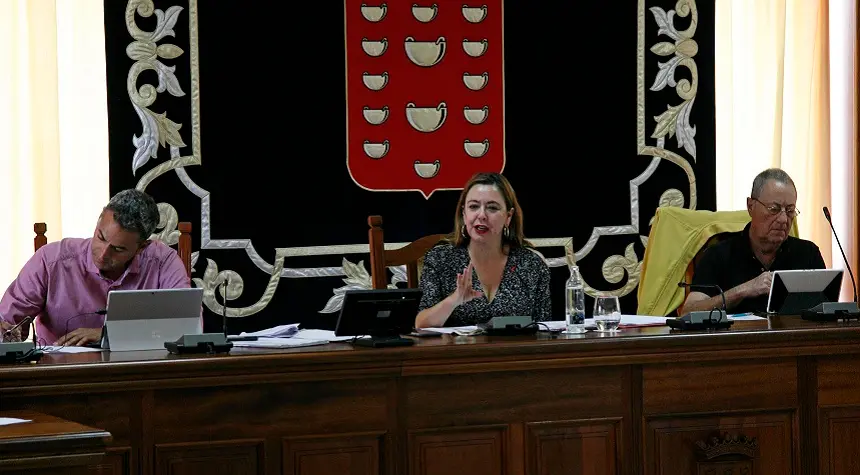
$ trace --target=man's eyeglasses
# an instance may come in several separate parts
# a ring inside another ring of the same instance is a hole
[[[770,215],[775,216],[779,215],[780,213],[784,211],[789,219],[793,218],[800,214],[800,211],[793,205],[789,205],[784,207],[778,203],[765,203],[755,198],[751,198],[754,200],[764,206]]]

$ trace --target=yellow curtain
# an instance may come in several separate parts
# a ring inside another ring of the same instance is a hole
[[[90,237],[100,209],[108,200],[108,143],[103,5],[102,0],[0,0],[0,99],[0,259],[0,293],[14,279],[23,264],[33,253],[33,222],[47,222],[49,242],[68,236]]]
[[[833,95],[843,98],[847,88],[854,95],[853,86],[846,87],[831,75],[842,76],[841,61],[831,62],[830,54],[841,45],[854,45],[855,37],[846,34],[832,35],[830,30],[835,14],[828,8],[840,8],[839,16],[847,6],[856,8],[856,0],[847,0],[829,5],[827,0],[716,0],[715,70],[717,210],[743,210],[755,175],[766,168],[780,167],[791,175],[798,189],[799,235],[818,244],[828,266],[843,267],[841,254],[831,236],[831,230],[822,212],[822,206],[828,206],[846,231],[840,234],[847,251],[856,261],[857,243],[847,230],[853,229],[857,204],[852,192],[856,174],[853,149],[845,151],[841,144],[842,118],[831,128]],[[850,279],[846,274],[843,296],[849,295]],[[851,192],[846,194],[846,183],[851,184]]]

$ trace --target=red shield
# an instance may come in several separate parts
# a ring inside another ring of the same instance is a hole
[[[503,0],[426,0],[421,3],[402,0],[345,0],[345,19],[347,98],[347,166],[353,180],[363,188],[374,191],[420,191],[427,199],[436,190],[461,188],[474,173],[481,171],[502,172],[505,162],[504,123]]]

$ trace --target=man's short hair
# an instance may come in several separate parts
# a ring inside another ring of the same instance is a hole
[[[154,233],[160,220],[160,216],[157,205],[152,197],[144,192],[134,189],[126,189],[114,195],[103,209],[112,211],[114,220],[126,231],[138,233],[141,241],[148,239]]]
[[[796,191],[796,187],[792,179],[784,170],[777,168],[770,168],[758,174],[754,179],[750,196],[751,198],[758,199],[761,195],[763,188],[769,180],[773,180],[782,184],[791,185]]]

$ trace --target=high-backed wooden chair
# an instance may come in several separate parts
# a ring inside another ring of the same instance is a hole
[[[191,261],[192,247],[191,236],[192,224],[189,222],[181,222],[177,224],[180,235],[177,248],[178,254],[183,264],[190,279],[191,276]],[[47,243],[46,233],[47,229],[46,223],[34,223],[34,230],[35,234],[34,241],[34,252],[38,250]],[[22,336],[26,337],[30,331],[30,324],[26,324],[21,327]]]
[[[382,217],[377,215],[368,216],[370,253],[371,280],[373,289],[386,289],[388,284],[387,270],[388,266],[406,266],[407,281],[407,288],[417,288],[419,275],[419,262],[427,251],[447,236],[443,234],[436,234],[423,237],[401,248],[392,250],[384,250],[384,234],[382,226]]]
[[[191,234],[192,226],[191,222],[178,222],[178,228],[180,235],[178,242],[177,249],[178,254],[186,270],[188,276],[191,277],[192,245]]]

